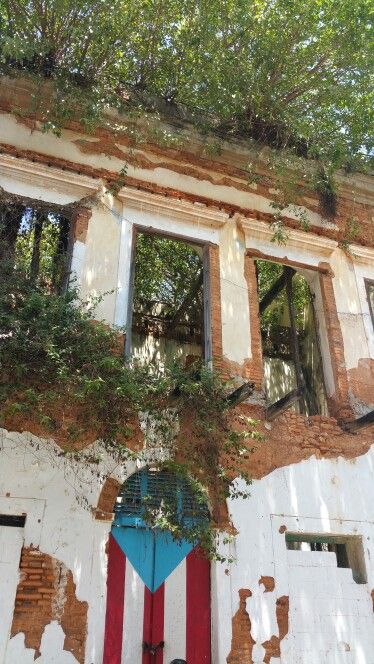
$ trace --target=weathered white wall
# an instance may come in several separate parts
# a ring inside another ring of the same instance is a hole
[[[289,633],[281,643],[281,658],[271,660],[271,664],[373,664],[374,640],[371,591],[374,587],[374,524],[372,519],[374,450],[355,460],[310,460],[275,471],[265,478],[253,483],[251,499],[231,501],[229,507],[233,523],[239,532],[234,542],[222,545],[222,550],[235,558],[234,564],[212,564],[213,664],[225,664],[231,645],[231,620],[238,608],[239,589],[248,588],[253,594],[247,601],[247,609],[252,625],[251,631],[255,644],[253,652],[253,664],[262,664],[265,651],[262,644],[278,632],[276,617],[276,598],[289,596]],[[5,593],[4,584],[17,583],[17,567],[21,543],[31,544],[62,561],[73,573],[78,598],[89,603],[86,664],[101,664],[103,644],[107,563],[105,549],[110,523],[95,520],[89,507],[96,505],[104,473],[114,474],[121,482],[136,468],[133,462],[120,469],[103,451],[101,464],[91,472],[85,464],[60,457],[54,443],[37,439],[27,434],[8,434],[2,431],[0,460],[0,511],[12,514],[27,513],[26,523],[22,533],[14,534],[14,529],[7,529],[17,550],[6,576],[0,574],[0,592]],[[368,584],[355,584],[350,569],[338,569],[331,554],[287,551],[282,525],[292,531],[362,535]],[[72,655],[63,650],[63,631],[55,620],[44,631],[39,662],[43,664],[75,664]],[[4,664],[32,663],[35,651],[24,648],[24,636],[19,634],[8,643]],[[9,634],[10,610],[6,603],[0,601],[0,643]],[[275,590],[267,593],[259,582],[261,576],[274,576]]]
[[[95,318],[104,319],[110,324],[115,324],[115,311],[117,292],[121,226],[122,214],[122,205],[108,193],[103,195],[99,204],[93,207],[91,219],[89,220],[84,254],[80,264],[80,273],[78,277],[81,290],[82,298],[102,296],[102,298],[95,310]],[[72,258],[80,257],[81,253],[79,246]],[[77,262],[72,262],[75,270]]]
[[[369,349],[362,314],[362,306],[360,298],[353,260],[345,254],[342,250],[337,248],[332,254],[330,260],[332,269],[334,273],[333,283],[337,309],[343,337],[346,366],[348,370],[357,366],[360,358],[369,357]],[[363,294],[361,291],[361,299]]]
[[[235,219],[230,219],[220,233],[220,265],[222,333],[223,355],[230,360],[236,362],[240,365],[247,359],[252,357],[250,339],[250,330],[248,288],[244,272],[245,248],[245,240],[243,232],[239,230]]]
[[[82,139],[87,143],[99,143],[99,139],[68,130],[62,131],[62,138],[57,137],[51,133],[45,133],[37,123],[33,130],[17,121],[11,114],[2,113],[0,136],[2,142],[9,143],[21,149],[25,149],[94,167],[120,172],[126,163],[127,155],[127,148],[119,143],[116,144],[116,155],[106,156],[98,145],[98,153],[89,154],[79,149],[79,144]],[[156,183],[160,186],[188,192],[198,196],[207,197],[245,208],[254,208],[267,213],[273,213],[271,202],[265,197],[255,192],[256,185],[252,185],[253,191],[249,192],[219,183],[223,179],[216,174],[206,171],[207,178],[213,178],[213,183],[208,179],[204,179],[204,173],[201,169],[200,178],[178,173],[173,170],[173,161],[169,160],[170,167],[141,168],[128,164],[127,175],[147,182]],[[308,210],[308,216],[311,222],[319,226],[335,226],[322,219],[320,215]],[[302,206],[291,206],[287,211],[288,215],[297,220],[299,214],[307,211]],[[139,154],[140,160],[145,157],[150,162],[155,160],[154,155],[147,153],[140,149],[135,148],[132,153],[135,157]],[[123,151],[123,158],[119,156]]]
[[[111,523],[94,520],[90,507],[96,506],[104,476],[109,473],[122,481],[136,469],[134,462],[129,462],[121,468],[98,447],[97,453],[103,455],[100,467],[82,462],[74,462],[68,457],[61,457],[59,448],[50,441],[39,440],[29,434],[8,434],[0,429],[0,512],[10,514],[27,514],[25,527],[20,536],[26,546],[38,546],[40,550],[60,560],[72,571],[78,599],[89,603],[86,664],[101,664],[104,628],[106,589],[106,569],[107,563],[105,547]],[[61,643],[62,629],[56,624],[48,630],[43,641],[41,664],[68,664],[76,660],[68,653],[63,653]],[[1,664],[19,664],[33,659],[34,651],[29,655],[23,649],[23,641],[19,635],[10,641],[5,660],[0,657]],[[5,592],[4,583],[10,596],[17,581],[20,546],[18,540],[11,545],[17,549],[5,579],[0,569],[0,593],[3,598]],[[11,621],[9,603],[2,600],[0,604],[0,646],[10,627]],[[11,535],[1,532],[0,568],[8,562],[9,555],[5,556],[10,545],[8,537],[14,538],[13,528],[7,528]],[[8,547],[3,547],[5,534]]]
[[[228,566],[229,575],[222,569],[215,573],[213,589],[222,602],[222,612],[216,608],[214,630],[215,662],[223,664],[230,650],[231,636],[231,624],[227,617],[228,601],[221,596],[230,594],[230,611],[233,616],[239,607],[239,588],[251,589],[252,595],[247,601],[247,610],[252,623],[252,637],[256,642],[253,652],[254,664],[263,663],[264,649],[262,644],[278,633],[275,610],[277,597],[289,596],[289,633],[281,643],[281,658],[271,658],[271,664],[372,664],[374,648],[373,615],[371,592],[374,586],[374,525],[372,517],[374,450],[354,460],[318,460],[314,457],[301,463],[277,470],[262,480],[253,482],[251,497],[247,501],[231,500],[230,507],[233,523],[239,532],[229,551],[237,561]],[[355,584],[350,569],[337,568],[334,554],[287,551],[282,525],[292,532],[327,533],[362,536],[367,576],[367,584]],[[258,584],[261,576],[274,576],[275,588],[273,592],[264,592],[264,586]]]

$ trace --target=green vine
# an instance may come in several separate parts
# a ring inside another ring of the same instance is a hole
[[[229,496],[245,498],[249,495],[248,455],[261,437],[253,420],[245,420],[238,429],[231,425],[229,405],[226,398],[230,385],[215,372],[200,364],[185,369],[176,361],[170,363],[161,373],[155,365],[125,361],[119,347],[120,330],[111,329],[102,321],[92,323],[98,300],[81,302],[74,288],[61,295],[51,292],[46,284],[32,284],[22,271],[12,269],[0,281],[0,423],[6,427],[21,421],[34,422],[39,433],[55,438],[67,453],[80,457],[79,451],[87,440],[101,439],[107,450],[122,462],[131,456],[140,458],[144,455],[143,440],[139,430],[139,414],[144,413],[159,424],[158,435],[167,453],[164,461],[157,463],[160,468],[169,467],[182,476],[191,478],[198,500],[210,500],[214,520],[186,527],[169,511],[157,515],[150,526],[168,528],[176,538],[183,537],[200,542],[210,556],[218,556],[216,544],[217,506]],[[170,428],[169,411],[178,421],[175,436],[166,435]],[[231,482],[240,476],[243,482]]]

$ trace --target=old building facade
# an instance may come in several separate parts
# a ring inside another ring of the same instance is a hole
[[[151,343],[140,320],[145,311],[134,310],[134,265],[139,237],[168,237],[195,250],[203,325],[196,317],[193,333],[179,328],[178,337],[183,357],[200,355],[239,381],[256,383],[252,395],[240,406],[242,412],[259,419],[264,438],[250,457],[251,499],[229,501],[228,512],[237,537],[227,543],[222,532],[222,552],[235,562],[208,564],[167,548],[161,553],[174,561],[162,576],[162,605],[154,604],[149,637],[151,644],[165,643],[154,654],[141,648],[146,639],[147,589],[139,582],[143,568],[111,535],[114,504],[124,482],[142,470],[131,460],[120,468],[97,442],[87,444],[87,455],[95,448],[101,455],[96,474],[89,472],[84,461],[62,456],[58,441],[45,439],[28,422],[12,422],[0,433],[0,662],[6,664],[70,664],[168,664],[176,659],[203,664],[374,664],[373,601],[374,597],[373,434],[369,416],[374,407],[374,186],[369,175],[340,176],[337,215],[326,219],[315,194],[305,195],[282,213],[288,236],[285,245],[274,243],[274,184],[264,166],[257,181],[249,181],[246,167],[251,157],[241,142],[225,144],[220,154],[206,154],[203,140],[189,128],[179,129],[186,142],[177,149],[150,141],[130,146],[127,133],[101,129],[87,136],[73,124],[58,136],[43,132],[37,118],[18,113],[30,91],[27,83],[7,81],[1,92],[0,139],[0,185],[3,191],[29,202],[75,207],[70,234],[71,272],[83,296],[104,294],[96,314],[110,325],[125,326],[127,351],[156,352],[161,360],[178,345],[174,336]],[[309,294],[310,308],[297,311],[290,304],[297,290]],[[268,263],[274,271],[272,286],[264,295],[257,287]],[[275,311],[279,296],[284,304],[279,325],[270,324],[265,312]],[[353,218],[358,229],[347,250],[344,240]],[[125,182],[111,187],[126,162]],[[300,227],[300,213],[308,217],[309,230]]]

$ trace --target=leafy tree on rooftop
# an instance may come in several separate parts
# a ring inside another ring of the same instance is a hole
[[[87,124],[94,122],[108,105],[120,108],[136,105],[151,111],[162,99],[166,107],[223,136],[238,135],[277,147],[289,147],[299,155],[316,158],[328,168],[361,168],[373,158],[373,62],[374,58],[373,9],[371,0],[221,0],[116,0],[109,4],[104,0],[0,0],[0,62],[3,73],[28,73],[53,80],[56,86],[55,103],[44,108],[45,118],[52,127],[75,114]]]

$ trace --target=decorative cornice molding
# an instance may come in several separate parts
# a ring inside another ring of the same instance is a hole
[[[350,247],[350,251],[354,260],[357,262],[368,263],[372,266],[374,265],[374,248],[351,244]]]
[[[118,197],[123,203],[125,207],[138,209],[160,214],[177,219],[193,222],[208,227],[220,229],[229,220],[229,214],[221,211],[212,209],[200,203],[194,203],[169,197],[129,188],[124,188],[119,192]]]
[[[67,170],[65,170],[5,154],[0,154],[0,176],[12,179],[49,190],[68,195],[78,200],[94,193],[102,187],[103,181],[96,179]]]
[[[338,242],[322,236],[313,233],[308,231],[302,231],[286,228],[286,231],[289,239],[288,244],[293,247],[302,248],[314,253],[329,255],[338,247]],[[251,249],[250,242],[251,238],[263,241],[271,242],[274,234],[270,224],[253,219],[243,218],[238,215],[238,219],[247,236],[247,248]]]

